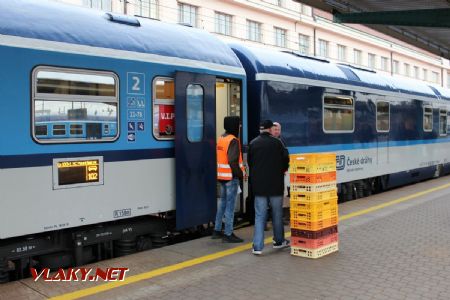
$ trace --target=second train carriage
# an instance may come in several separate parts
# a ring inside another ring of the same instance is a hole
[[[248,88],[248,104],[250,108],[248,117],[249,141],[257,135],[259,121],[268,118],[280,122],[283,127],[282,134],[291,154],[300,153],[332,152],[337,154],[337,176],[341,199],[349,199],[369,194],[373,191],[380,190],[429,178],[450,172],[450,138],[448,130],[448,116],[450,112],[450,91],[439,87],[432,87],[422,82],[380,75],[372,71],[348,65],[335,64],[325,60],[300,55],[290,52],[281,52],[235,44],[231,44],[232,49],[236,52],[246,71]]]

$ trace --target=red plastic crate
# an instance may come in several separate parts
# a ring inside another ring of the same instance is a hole
[[[338,233],[338,227],[339,226],[335,225],[334,226],[328,227],[318,231],[301,230],[299,229],[291,228],[291,236],[296,237],[300,237],[310,239],[317,239],[330,234]]]
[[[317,239],[307,239],[309,238],[291,236],[291,245],[295,247],[299,247],[311,249],[315,249],[318,248],[323,247],[335,242],[338,242],[338,233],[335,233],[324,236],[323,236]]]

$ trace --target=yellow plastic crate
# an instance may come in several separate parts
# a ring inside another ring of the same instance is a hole
[[[292,200],[290,202],[290,209],[294,209],[299,210],[314,212],[328,209],[337,208],[338,206],[338,199],[336,198],[332,198],[332,199],[315,202],[298,201]]]
[[[336,182],[334,181],[335,182],[321,183],[310,184],[302,183],[291,183],[290,186],[290,191],[293,192],[319,192],[336,190],[337,188]]]
[[[291,220],[302,221],[308,221],[317,222],[325,219],[329,219],[338,216],[338,209],[336,205],[335,207],[328,209],[316,211],[298,210],[294,209],[290,209],[290,216]]]
[[[290,157],[290,162],[293,164],[299,163],[300,164],[323,164],[336,163],[336,154],[334,153],[307,153],[305,154],[291,154]]]
[[[311,154],[294,154],[290,156],[290,174],[296,173],[311,174],[326,172],[331,172],[336,171],[336,155],[333,153],[313,153]]]
[[[339,251],[338,242],[334,242],[323,247],[315,249],[313,249],[298,247],[291,246],[291,255],[309,258],[313,258],[313,259],[322,257],[331,253]]]
[[[335,188],[335,190],[319,192],[291,192],[290,195],[290,200],[293,201],[313,202],[317,202],[334,199],[337,198],[337,191]]]

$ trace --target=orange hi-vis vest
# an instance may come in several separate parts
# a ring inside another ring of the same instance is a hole
[[[233,178],[232,174],[232,170],[229,164],[228,155],[227,156],[229,146],[232,140],[237,138],[234,135],[230,134],[224,137],[222,136],[219,137],[217,145],[217,176],[218,180],[232,180]],[[240,143],[238,139],[237,139],[239,144],[239,166],[245,175],[245,169],[243,164],[242,153]]]

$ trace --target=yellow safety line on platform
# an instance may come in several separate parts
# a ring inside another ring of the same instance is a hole
[[[50,300],[63,300],[76,299],[84,297],[113,289],[122,286],[163,275],[169,273],[218,259],[247,250],[252,249],[252,243],[248,243],[243,245],[226,250],[171,265],[147,272],[131,276],[120,282],[111,282],[93,287],[64,294],[54,297],[48,299]],[[390,206],[416,198],[426,194],[450,187],[450,183],[449,183],[420,192],[378,205],[341,216],[339,219],[341,221],[365,214]],[[264,239],[264,243],[267,244],[272,242],[272,237]],[[286,236],[290,237],[290,232],[286,232]]]

